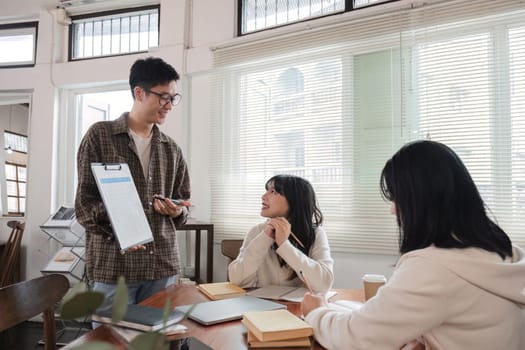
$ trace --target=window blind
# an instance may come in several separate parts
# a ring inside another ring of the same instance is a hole
[[[492,215],[517,244],[525,245],[525,36],[525,9],[516,1],[471,1],[459,0],[424,3],[403,1],[398,9],[386,14],[368,16],[363,8],[363,17],[309,31],[219,48],[214,51],[215,67],[209,77],[213,96],[209,102],[211,121],[210,173],[212,218],[219,239],[243,236],[253,224],[263,221],[259,214],[265,181],[275,174],[285,173],[302,176],[313,184],[325,219],[324,225],[333,250],[392,254],[397,252],[397,225],[379,191],[379,176],[384,163],[402,145],[411,140],[428,138],[446,143],[458,153],[470,171]]]

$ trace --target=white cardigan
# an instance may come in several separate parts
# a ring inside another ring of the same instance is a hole
[[[408,253],[401,257],[391,278],[386,285],[380,288],[376,296],[365,303],[361,309],[344,312],[328,306],[315,309],[307,315],[306,321],[314,327],[314,334],[318,341],[328,349],[369,349],[380,350],[387,349],[398,350],[409,341],[419,338],[430,348],[436,350],[460,350],[464,349],[491,350],[497,349],[516,350],[525,350],[525,263],[524,252],[516,246],[513,251],[513,259],[504,261],[496,254],[475,248],[459,249],[444,249],[430,247]]]
[[[291,244],[289,240],[285,242],[276,250],[272,250],[274,240],[264,233],[265,223],[254,226],[245,237],[238,256],[228,267],[229,278],[231,282],[245,288],[269,285],[284,285],[303,286],[303,282],[297,277],[291,280],[288,279],[291,273],[288,268],[279,266],[278,255],[299,275],[301,270],[314,292],[327,292],[333,285],[333,264],[326,234],[321,226],[316,229],[316,237],[308,257]]]

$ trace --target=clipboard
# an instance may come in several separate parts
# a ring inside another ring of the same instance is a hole
[[[120,246],[122,252],[134,246],[144,244],[153,241],[153,235],[145,214],[129,168],[128,164],[124,163],[91,163],[91,168],[104,204],[106,209],[116,238]]]

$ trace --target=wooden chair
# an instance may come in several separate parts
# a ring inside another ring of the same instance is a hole
[[[241,245],[242,245],[243,241],[242,239],[226,239],[221,241],[221,253],[229,259],[228,264],[232,262],[235,258],[236,259],[239,253]],[[229,277],[227,272],[227,278],[229,281]]]
[[[228,258],[230,262],[237,258],[241,246],[244,240],[240,239],[226,239],[221,241],[221,253]]]
[[[69,289],[69,281],[65,276],[58,274],[52,274],[7,286],[0,288],[0,332],[8,329],[33,317],[43,313],[43,319],[45,350],[57,350],[56,342],[55,321],[54,314],[56,305],[62,298]]]
[[[25,223],[22,221],[9,221],[7,224],[12,230],[7,242],[6,242],[3,254],[0,259],[0,287],[6,286],[12,283],[18,282],[19,277],[21,242],[25,227]]]

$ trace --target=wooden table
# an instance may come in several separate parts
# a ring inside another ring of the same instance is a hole
[[[200,277],[200,259],[201,237],[201,231],[207,231],[206,238],[207,239],[206,246],[206,282],[210,284],[213,280],[213,254],[214,232],[214,225],[210,223],[202,222],[190,219],[185,224],[177,226],[176,229],[178,230],[195,231],[195,279],[197,283],[201,283],[204,281]]]
[[[243,350],[248,349],[246,338],[246,328],[239,320],[227,322],[209,326],[204,326],[188,319],[181,322],[188,327],[188,331],[182,336],[186,337],[190,336],[195,337],[216,350]],[[166,299],[170,300],[172,307],[198,302],[210,300],[194,286],[190,285],[179,285],[170,287],[152,296],[140,304],[162,308],[164,306]],[[61,350],[66,350],[72,347],[92,341],[108,341],[117,346],[120,350],[125,348],[125,340],[113,330],[106,326],[101,326],[76,340]],[[329,301],[344,300],[364,301],[364,294],[363,290],[348,289],[334,289],[338,292]],[[288,310],[297,315],[300,315],[300,303],[279,301],[287,306]],[[292,349],[314,349],[318,350],[325,349],[316,342],[311,348],[289,348]]]

